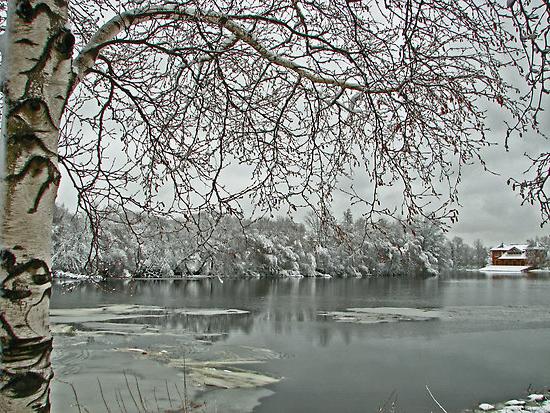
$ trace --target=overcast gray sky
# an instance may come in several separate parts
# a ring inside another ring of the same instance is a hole
[[[550,234],[550,226],[540,229],[540,210],[538,206],[525,205],[521,207],[521,198],[505,183],[510,176],[518,177],[529,165],[529,160],[522,156],[524,152],[535,154],[549,149],[550,143],[542,138],[530,135],[527,139],[515,139],[511,141],[511,150],[507,153],[502,145],[488,149],[484,154],[489,167],[501,175],[497,176],[485,172],[479,165],[467,167],[461,189],[461,207],[459,221],[452,229],[450,234],[462,237],[470,243],[477,238],[490,245],[502,242],[523,242],[528,238]]]

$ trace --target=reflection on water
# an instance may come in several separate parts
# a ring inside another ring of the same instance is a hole
[[[550,358],[547,353],[550,340],[550,277],[546,275],[489,278],[479,273],[458,273],[436,278],[382,278],[334,280],[330,279],[226,280],[223,284],[216,280],[109,281],[100,287],[90,283],[79,284],[68,294],[56,284],[51,307],[62,309],[103,306],[118,303],[160,307],[163,311],[161,316],[112,320],[107,321],[142,328],[157,329],[159,334],[136,334],[111,339],[110,345],[158,348],[171,345],[188,346],[191,339],[209,343],[206,359],[217,351],[249,348],[265,348],[283,356],[262,360],[261,371],[285,379],[253,397],[266,397],[254,408],[254,412],[375,412],[395,389],[401,411],[412,413],[434,410],[435,406],[425,390],[426,383],[449,411],[460,411],[480,401],[493,401],[519,395],[530,384],[535,388],[550,385]],[[365,307],[399,307],[440,309],[442,316],[438,320],[367,324],[335,321],[318,313]],[[57,371],[84,382],[82,373],[67,368],[79,363],[67,360],[63,349],[57,347]],[[239,309],[251,311],[245,314],[192,315],[177,309]],[[98,370],[97,374],[113,373],[125,369],[112,361],[110,365]],[[233,403],[226,393],[214,392],[205,398]],[[108,345],[95,343],[80,344],[82,348],[100,351]],[[100,330],[101,325],[81,325],[81,329]]]

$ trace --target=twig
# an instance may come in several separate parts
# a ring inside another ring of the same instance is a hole
[[[139,407],[135,399],[128,382],[127,376],[125,370],[123,373],[128,391],[129,391],[131,398],[132,399],[137,410],[137,412],[141,412],[140,411]]]
[[[124,413],[127,413],[127,410],[125,406],[124,400],[122,396],[122,394],[119,388],[118,390],[118,394],[124,410]]]
[[[427,384],[426,386],[425,386],[429,394],[433,400],[440,408],[444,413],[448,413],[447,412],[444,408],[436,399],[433,395],[428,386]]]
[[[148,410],[146,405],[142,397],[142,396],[138,381],[137,376],[134,375],[134,377],[138,394],[140,401],[140,403],[145,413]]]
[[[165,381],[166,389],[168,397],[169,403],[171,408],[173,407],[171,398],[168,385],[167,378]]]
[[[383,413],[390,402],[390,400],[393,408],[395,400],[394,396],[396,395],[396,390],[394,389],[390,394],[381,407],[379,408],[378,413]]]
[[[99,386],[100,394],[106,409],[108,413],[111,413],[111,410],[109,408],[104,396],[101,383],[98,377],[97,378],[98,384]]]
[[[117,392],[118,388],[115,388],[114,392],[115,394],[115,400],[117,403],[119,408],[122,413],[126,413],[125,409],[123,409],[120,403]]]
[[[184,412],[187,413],[188,413],[188,403],[187,384],[187,379],[186,381],[187,376],[186,363],[186,358],[184,353],[183,360],[183,364],[184,384]]]
[[[176,390],[180,398],[180,402],[184,405],[185,408],[184,398],[183,398],[181,393],[176,382],[175,384],[174,382]],[[184,409],[184,413],[188,413],[185,411]]]
[[[57,380],[60,382],[66,384],[70,386],[73,392],[78,410],[79,413],[82,413],[81,407],[78,398],[77,393],[73,384],[62,380]]]
[[[157,397],[156,392],[156,387],[153,387],[153,393],[157,409],[157,412],[160,413],[160,410]]]

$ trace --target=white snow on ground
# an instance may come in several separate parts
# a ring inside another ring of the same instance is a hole
[[[522,400],[519,400],[514,399],[507,401],[505,404],[509,406],[522,406],[526,404],[526,402]]]
[[[64,271],[57,270],[52,272],[53,278],[67,280],[90,281],[100,281],[102,278],[98,276],[93,276],[84,274],[80,274]]]
[[[499,403],[494,405],[486,403],[481,403],[473,412],[508,413],[550,413],[550,400],[547,400],[549,395],[547,394],[530,394],[526,400],[519,400],[513,399],[503,403]]]
[[[83,274],[78,274],[70,272],[60,271],[54,271],[53,273],[53,277],[55,278],[68,279],[76,279],[85,280],[91,278],[87,275]]]
[[[486,272],[509,273],[521,273],[526,271],[531,267],[529,266],[516,266],[494,265],[489,265],[485,267],[478,270],[481,272]]]

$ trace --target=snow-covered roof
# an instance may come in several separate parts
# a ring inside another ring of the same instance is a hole
[[[501,244],[500,246],[492,248],[491,251],[507,251],[515,247],[516,248],[522,252],[529,248],[529,244]]]

